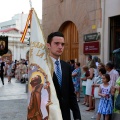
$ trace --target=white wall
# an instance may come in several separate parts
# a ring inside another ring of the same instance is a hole
[[[10,28],[16,28],[21,31],[23,31],[27,20],[28,14],[24,14],[20,13],[22,14],[17,14],[14,16],[13,16],[11,20],[0,23],[0,29],[3,28],[3,29]]]
[[[109,39],[110,33],[109,34],[110,29],[109,31],[110,27],[109,29],[110,26],[109,21],[109,17],[111,17],[115,16],[120,15],[120,0],[101,0],[102,10],[103,15],[102,13],[103,16],[102,17],[103,22],[102,20],[102,30],[103,28],[102,32],[103,31],[102,35],[103,35],[102,43],[103,42],[102,46],[103,44],[102,49],[102,55],[104,60],[104,64],[105,63],[109,61],[109,50],[110,46],[109,48],[110,44],[109,45],[110,41],[110,37]],[[104,4],[105,6],[105,12],[104,9]]]

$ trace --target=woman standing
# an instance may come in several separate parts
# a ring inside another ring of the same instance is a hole
[[[25,64],[23,63],[25,62],[20,62],[19,67],[20,73],[20,77],[19,78],[21,82],[23,78],[24,73],[25,74],[27,74],[27,68]]]
[[[78,103],[80,100],[80,82],[81,72],[80,63],[78,62],[76,63],[75,64],[75,69],[72,73],[72,78],[74,86],[75,91],[77,98]]]
[[[13,76],[12,69],[12,64],[9,60],[6,65],[7,72],[8,82],[11,82],[11,77]]]
[[[88,96],[89,102],[89,107],[86,111],[94,110],[95,108],[95,104],[92,98],[93,98],[92,93],[92,86],[94,81],[95,71],[97,68],[94,60],[92,60],[90,66],[89,70],[90,72],[90,76],[86,77],[87,81],[86,86],[86,95]]]
[[[90,76],[90,75],[89,71],[88,66],[84,65],[82,68],[83,72],[84,72],[81,77],[82,82],[82,86],[83,94],[85,95],[84,99],[84,103],[83,101],[82,105],[86,105],[87,107],[88,103],[88,96],[86,94],[86,84],[87,80],[86,77]]]
[[[16,68],[15,73],[16,82],[20,82],[20,77],[21,79],[20,75],[19,62],[17,60],[16,64]]]

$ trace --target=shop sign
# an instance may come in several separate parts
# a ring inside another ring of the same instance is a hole
[[[90,43],[86,42],[88,43],[84,43],[83,52],[85,54],[99,54],[100,52],[100,45],[99,44],[101,43],[97,42],[88,42]]]
[[[7,53],[8,51],[8,37],[4,36],[0,36],[0,56],[1,56]]]
[[[86,42],[99,40],[100,38],[100,33],[99,32],[97,33],[85,34],[84,37],[84,41]]]

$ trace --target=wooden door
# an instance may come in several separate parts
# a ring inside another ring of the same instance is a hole
[[[79,47],[78,36],[78,32],[76,27],[74,23],[70,22],[67,22],[65,23],[61,26],[60,31],[64,34],[65,42],[65,48],[63,53],[61,57],[62,60],[68,61],[72,59],[76,60],[77,62],[78,60]]]

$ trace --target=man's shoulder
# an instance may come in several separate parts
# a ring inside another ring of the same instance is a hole
[[[66,62],[62,60],[60,60],[61,64],[65,65],[66,66],[71,67],[69,66],[71,65]]]
[[[113,70],[114,74],[119,74],[117,70],[113,69],[115,70]]]

